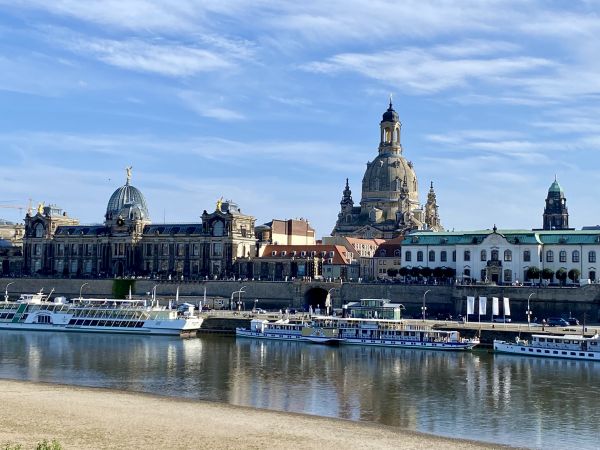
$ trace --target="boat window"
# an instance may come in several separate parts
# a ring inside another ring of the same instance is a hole
[[[545,342],[545,338],[539,338],[539,342]]]
[[[558,351],[553,351],[553,354],[558,354]]]
[[[594,357],[594,354],[593,353],[589,353],[588,356],[589,357]]]

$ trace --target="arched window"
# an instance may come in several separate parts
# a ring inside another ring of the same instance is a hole
[[[593,263],[597,262],[596,261],[596,252],[594,251],[589,251],[588,256],[588,262]]]
[[[440,252],[440,261],[442,262],[446,262],[447,260],[447,251],[444,250]]]
[[[469,250],[465,250],[464,252],[463,259],[465,261],[470,261],[470,257],[471,255]]]
[[[40,238],[43,237],[44,233],[44,228],[43,224],[39,223],[35,226],[35,236],[36,238]]]
[[[510,262],[511,260],[512,262],[512,251],[507,249],[507,250],[504,251],[504,261]]]
[[[223,236],[224,232],[224,225],[222,221],[218,220],[213,223],[213,231],[212,235],[215,236]]]
[[[499,254],[498,250],[492,250],[491,253],[491,260],[494,261],[498,261],[499,259]]]
[[[456,250],[453,250],[452,253],[452,262],[456,262]]]
[[[423,260],[423,251],[418,251],[417,254],[417,260],[418,262],[422,262]]]
[[[507,283],[508,283],[512,282],[512,271],[509,269],[505,269],[504,272],[504,282]]]
[[[401,250],[397,249],[394,252],[394,256],[398,257],[401,256]]]
[[[429,251],[428,260],[430,262],[434,262],[435,260],[435,251],[431,250]]]
[[[530,262],[531,258],[531,254],[529,250],[525,250],[523,254],[523,261],[526,262]]]
[[[554,258],[553,251],[551,250],[547,250],[546,253],[546,261],[549,262],[554,262]]]
[[[562,263],[566,262],[567,258],[567,252],[565,250],[561,250],[559,253],[559,262],[563,262]]]
[[[412,259],[412,253],[410,251],[406,251],[405,254],[405,262],[410,262]]]
[[[574,250],[572,253],[572,262],[574,263],[578,263],[580,260],[580,253],[578,250]]]
[[[481,250],[480,255],[480,260],[483,261],[487,261],[487,254],[486,250]]]

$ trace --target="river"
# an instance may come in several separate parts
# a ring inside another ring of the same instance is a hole
[[[378,423],[437,435],[464,438],[509,445],[539,448],[598,448],[600,437],[597,415],[600,396],[600,363],[490,354],[484,351],[454,353],[403,349],[320,346],[296,342],[262,341],[215,336],[187,339],[171,337],[127,336],[103,334],[2,331],[0,335],[0,378],[100,387],[220,402],[239,405]]]

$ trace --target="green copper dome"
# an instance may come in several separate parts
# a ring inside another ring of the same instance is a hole
[[[562,193],[564,192],[562,188],[556,179],[555,179],[551,186],[550,187],[548,192],[551,193]]]

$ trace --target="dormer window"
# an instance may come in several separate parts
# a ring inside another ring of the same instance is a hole
[[[277,252],[276,251],[272,251],[271,255],[274,256],[278,255],[277,254]]]
[[[286,251],[282,251],[281,254],[281,256],[286,256],[287,252]]]

